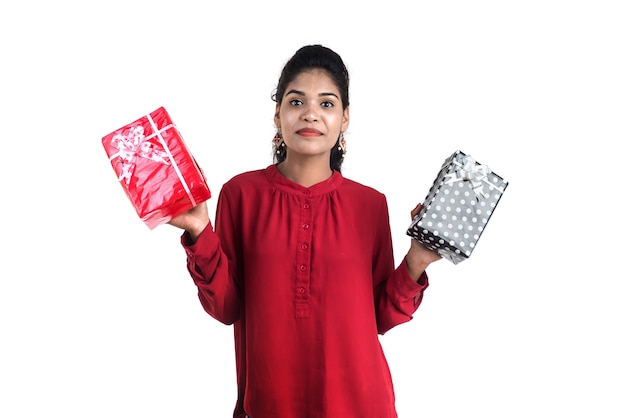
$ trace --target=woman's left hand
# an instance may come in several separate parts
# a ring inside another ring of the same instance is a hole
[[[406,256],[407,264],[409,268],[409,273],[414,280],[418,280],[421,275],[429,264],[442,258],[438,253],[427,248],[422,243],[411,237],[411,246]],[[418,204],[411,212],[411,220],[415,217],[422,207],[422,204]]]

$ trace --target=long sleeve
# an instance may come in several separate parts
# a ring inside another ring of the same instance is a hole
[[[398,267],[394,269],[394,260],[387,202],[383,196],[379,216],[379,220],[376,224],[378,231],[373,257],[373,275],[376,286],[375,292],[377,323],[378,332],[382,335],[395,326],[410,321],[421,302],[423,293],[428,286],[428,278],[425,271],[416,283],[410,276],[405,258]]]
[[[233,213],[230,206],[230,200],[225,188],[220,193],[216,214],[216,227],[214,232],[210,223],[200,235],[195,243],[191,244],[188,234],[183,234],[181,241],[187,255],[187,268],[198,289],[198,296],[202,305],[206,312],[219,321],[225,324],[231,324],[238,320],[240,315],[241,291],[238,275],[239,269],[236,260],[239,260],[235,237],[237,233],[236,225],[233,220]]]

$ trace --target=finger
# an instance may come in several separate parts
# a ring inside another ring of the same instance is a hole
[[[419,212],[422,206],[421,202],[420,204],[419,202],[416,207],[411,211],[411,217],[414,218]]]

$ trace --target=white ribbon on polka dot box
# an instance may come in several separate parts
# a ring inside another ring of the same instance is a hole
[[[456,264],[469,258],[485,228],[508,184],[503,178],[491,171],[488,167],[477,162],[469,155],[458,150],[445,160],[423,203],[421,210],[414,218],[407,231],[408,235],[424,244],[428,248],[437,252],[443,257]]]

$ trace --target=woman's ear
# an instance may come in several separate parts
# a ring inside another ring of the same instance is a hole
[[[274,118],[274,123],[276,127],[276,128],[280,128],[280,107],[277,103],[276,106]]]
[[[346,132],[348,128],[349,124],[350,115],[349,114],[349,107],[347,107],[343,112],[343,117],[341,130],[342,132]]]

